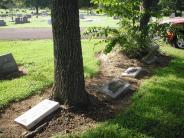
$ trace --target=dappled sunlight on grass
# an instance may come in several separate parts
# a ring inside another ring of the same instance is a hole
[[[99,124],[96,129],[89,130],[83,134],[80,134],[80,137],[89,138],[94,138],[99,137],[103,138],[112,137],[118,137],[116,138],[123,137],[127,138],[138,137],[150,137],[165,138],[184,137],[184,92],[184,50],[175,49],[170,47],[163,47],[162,50],[168,54],[173,57],[171,62],[168,67],[156,69],[153,77],[144,81],[141,86],[137,93],[133,97],[133,102],[130,108],[125,112],[120,113],[115,119]],[[73,135],[72,137],[77,137]]]

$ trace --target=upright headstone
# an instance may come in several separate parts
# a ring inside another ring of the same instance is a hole
[[[22,18],[21,17],[17,17],[16,19],[15,17],[15,24],[21,24],[22,22]]]
[[[4,20],[0,20],[0,26],[6,26],[6,22]]]
[[[22,19],[23,24],[24,23],[28,23],[29,21],[28,22],[28,17],[24,16]]]
[[[26,112],[25,113],[14,120],[15,122],[21,125],[27,129],[30,130],[32,128],[47,116],[49,115],[58,109],[60,106],[58,102],[52,101],[47,99],[45,100],[44,100]]]
[[[117,79],[113,79],[113,80],[103,86],[101,92],[109,96],[114,99],[116,99],[118,96],[123,95],[131,91],[131,85],[127,82],[123,80]]]
[[[5,55],[0,55],[0,77],[8,75],[15,72],[18,72],[18,67],[15,61],[15,59],[14,59],[12,54],[10,53]]]

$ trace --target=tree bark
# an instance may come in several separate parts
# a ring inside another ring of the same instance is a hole
[[[143,30],[148,24],[150,20],[151,16],[152,8],[157,5],[157,3],[160,1],[158,0],[143,0],[142,4],[143,10],[143,14],[140,20],[140,29]]]
[[[36,7],[35,5],[36,11],[36,16],[38,19],[39,11],[39,0],[36,0]]]
[[[89,99],[88,94],[85,90],[84,74],[83,63],[81,43],[81,40],[79,24],[79,17],[78,0],[52,0],[52,26],[53,30],[54,52],[54,64],[55,69],[54,76],[54,84],[53,88],[54,94],[54,98],[55,100],[61,102],[59,103],[66,104],[72,106],[87,106],[89,102]]]

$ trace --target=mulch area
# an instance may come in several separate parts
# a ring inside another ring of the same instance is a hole
[[[172,58],[162,55],[160,55],[157,63],[153,65],[146,65],[135,59],[130,59],[124,55],[120,52],[115,51],[107,55],[99,53],[97,55],[101,62],[101,70],[99,74],[92,78],[86,80],[86,89],[93,98],[90,99],[94,103],[87,109],[83,109],[71,108],[67,109],[61,108],[54,113],[43,120],[39,125],[44,124],[43,128],[41,128],[39,132],[28,136],[31,137],[50,137],[54,134],[60,133],[62,135],[73,133],[80,133],[84,131],[89,128],[94,128],[98,122],[102,122],[106,120],[111,119],[120,111],[125,111],[131,104],[131,97],[133,94],[133,92],[120,97],[114,101],[101,93],[100,92],[100,88],[107,82],[115,78],[120,78],[125,80],[132,84],[134,90],[136,91],[139,87],[141,83],[144,79],[149,78],[152,74],[153,69],[157,67],[163,67],[167,66],[171,59]],[[29,98],[19,102],[13,103],[0,114],[0,137],[6,137],[4,138],[15,137],[24,137],[29,132],[14,122],[14,119],[44,99],[49,98],[51,94],[51,89],[47,89],[41,93],[43,94],[33,96]],[[140,66],[145,68],[148,72],[148,74],[140,79],[137,79],[125,77],[121,77],[121,73],[129,67],[135,67]]]

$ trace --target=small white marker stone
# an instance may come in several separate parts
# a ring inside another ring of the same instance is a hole
[[[53,101],[46,99],[44,100],[26,112],[22,115],[15,119],[14,121],[19,124],[24,126],[28,130],[32,128],[43,119],[50,114],[58,109],[60,106],[58,102]]]
[[[131,77],[136,78],[140,73],[144,71],[142,67],[131,67],[129,68],[121,74],[123,75],[121,76],[126,77]]]

